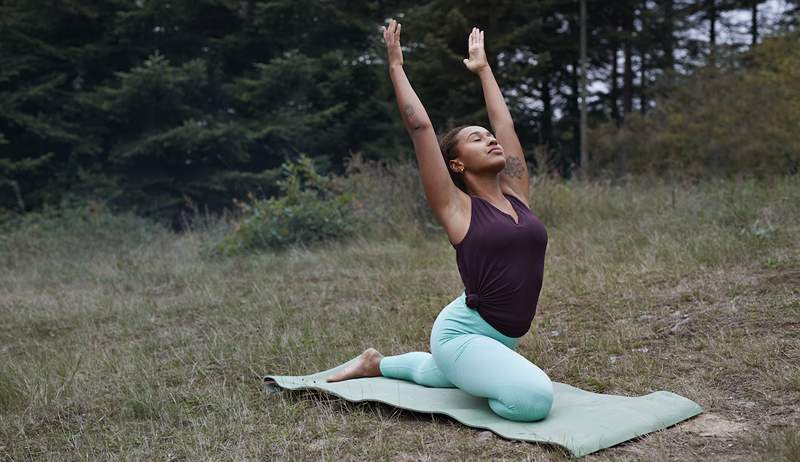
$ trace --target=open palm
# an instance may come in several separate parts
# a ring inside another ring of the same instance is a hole
[[[395,20],[391,19],[388,27],[382,27],[383,35],[387,50],[389,65],[403,65],[403,58],[400,43],[400,38],[401,24]]]
[[[484,48],[484,32],[474,26],[468,40],[468,44],[469,58],[463,60],[464,64],[471,72],[476,73],[488,66],[488,62],[486,56]]]

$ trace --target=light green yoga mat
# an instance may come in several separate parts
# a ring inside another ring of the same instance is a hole
[[[456,388],[431,388],[400,380],[381,377],[354,379],[331,383],[324,382],[326,377],[356,361],[358,357],[329,370],[303,376],[282,376],[268,375],[264,377],[266,391],[272,394],[284,389],[313,389],[331,393],[349,401],[376,401],[412,411],[445,414],[468,426],[488,430],[508,439],[557,444],[567,449],[577,458],[675,424],[703,412],[702,408],[691,400],[667,391],[659,391],[638,397],[630,397],[594,393],[554,381],[554,402],[548,417],[541,421],[525,423],[503,419],[492,412],[485,398],[474,397]]]

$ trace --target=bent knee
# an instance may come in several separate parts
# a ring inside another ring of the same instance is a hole
[[[503,411],[508,415],[503,415],[499,412],[500,415],[511,420],[529,422],[541,420],[547,417],[552,407],[554,396],[552,383],[549,380],[545,383],[538,383],[522,387],[515,387],[502,394],[501,398],[496,400],[503,405]]]
[[[537,421],[546,418],[552,407],[554,397],[551,385],[550,390],[542,390],[531,393],[526,401],[521,407],[523,418],[527,421]]]

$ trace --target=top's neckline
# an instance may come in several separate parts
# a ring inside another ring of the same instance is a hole
[[[516,212],[517,216],[517,221],[515,221],[513,216],[503,211],[487,200],[478,196],[470,196],[479,199],[485,202],[489,205],[496,210],[509,218],[514,224],[518,226],[521,222],[521,215],[517,209],[514,205],[514,201],[509,198],[509,202],[512,206],[512,209]],[[502,192],[503,196],[510,197],[510,195]]]

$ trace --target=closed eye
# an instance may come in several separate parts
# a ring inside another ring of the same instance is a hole
[[[474,135],[471,141],[478,141],[482,138],[478,135]],[[484,135],[488,137],[492,137],[494,136],[487,132],[487,133]]]

